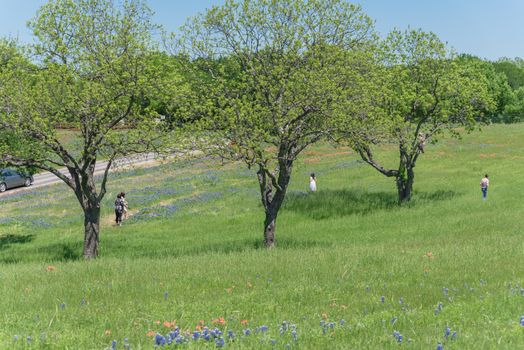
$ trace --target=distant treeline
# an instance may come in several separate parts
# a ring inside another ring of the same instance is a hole
[[[481,62],[484,67],[492,85],[491,88],[496,97],[497,107],[495,111],[489,115],[490,121],[494,123],[515,123],[524,121],[524,60],[518,57],[513,59],[507,58],[501,58],[496,61],[487,61],[471,55],[462,55],[461,58],[465,60],[469,60]]]

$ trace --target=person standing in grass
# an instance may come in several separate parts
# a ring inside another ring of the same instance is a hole
[[[121,226],[122,224],[122,218],[124,211],[124,200],[121,193],[119,193],[115,201],[115,212],[116,220],[115,218],[116,224],[116,225]]]
[[[310,176],[310,182],[309,187],[311,192],[315,192],[317,191],[316,178],[314,173],[311,173]]]
[[[489,183],[488,174],[485,174],[480,183],[482,194],[483,200],[486,200],[487,196],[488,186],[489,188]]]
[[[121,192],[120,195],[121,198],[123,203],[123,220],[127,220],[128,218],[128,213],[129,205],[125,198],[125,193],[123,192]]]

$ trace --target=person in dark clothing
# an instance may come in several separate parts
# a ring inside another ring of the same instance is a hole
[[[115,202],[115,214],[116,218],[115,220],[117,225],[120,226],[122,225],[122,219],[125,205],[124,200],[121,195],[122,194],[118,194],[116,199]]]

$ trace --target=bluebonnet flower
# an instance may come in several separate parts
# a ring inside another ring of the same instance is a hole
[[[31,336],[27,336],[27,343],[31,343],[32,339],[32,337]]]
[[[124,338],[124,350],[130,350],[130,346],[128,338]]]
[[[325,321],[323,320],[320,321],[320,325],[322,328],[325,324]]]
[[[82,298],[81,303],[81,305],[86,305],[86,299],[84,298]]]
[[[178,336],[175,338],[175,342],[176,344],[180,344],[184,343],[185,340],[184,337],[180,336]]]
[[[370,291],[370,287],[368,286],[366,286],[365,290],[368,294]]]
[[[192,337],[193,340],[197,340],[199,339],[201,335],[200,332],[196,331],[194,331]]]
[[[295,341],[299,340],[298,339],[297,333],[296,330],[293,330],[291,333]]]
[[[397,331],[395,331],[394,330],[393,335],[399,344],[400,343],[401,343],[403,338],[401,334]]]
[[[446,327],[444,337],[445,335],[446,340],[448,338],[451,333],[451,329],[448,327]]]
[[[449,289],[445,287],[443,289],[443,293],[445,297],[447,297],[449,293]]]
[[[233,339],[235,336],[233,331],[232,330],[228,330],[228,338]]]
[[[339,323],[340,323],[341,326],[344,326],[345,324],[345,320],[343,319],[341,319]]]
[[[164,346],[166,343],[166,338],[159,333],[157,333],[155,337],[155,345],[160,346]]]
[[[112,342],[111,348],[112,350],[116,350],[117,346],[117,342],[118,341],[114,340]]]
[[[457,333],[455,330],[452,335],[452,340],[455,340],[457,337]]]
[[[384,303],[385,301],[385,296],[381,296],[381,302]]]
[[[402,304],[400,305],[404,304],[404,299],[401,297],[399,300],[399,304]]]
[[[260,331],[262,332],[266,332],[268,330],[268,326],[263,325],[260,327]]]
[[[436,350],[443,350],[443,345],[440,343],[438,343]]]
[[[330,322],[328,325],[329,328],[334,329],[335,324],[333,323],[335,322]]]
[[[520,325],[523,326],[524,326],[524,316],[521,316],[520,319]]]
[[[251,334],[251,330],[250,329],[246,329],[243,331],[245,336],[249,336]]]
[[[66,306],[65,303],[61,303],[60,306],[61,309],[64,310]]]
[[[216,347],[223,347],[225,344],[225,342],[223,338],[216,338],[215,341]]]

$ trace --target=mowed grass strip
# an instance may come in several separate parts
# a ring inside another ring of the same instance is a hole
[[[385,178],[360,161],[349,149],[319,145],[307,151],[294,170],[292,186],[277,222],[277,248],[269,251],[261,248],[263,214],[259,200],[255,175],[238,164],[221,165],[211,160],[165,164],[151,169],[136,169],[114,175],[104,209],[100,260],[87,262],[81,260],[82,220],[78,204],[62,185],[2,200],[0,226],[0,309],[1,313],[0,348],[106,349],[114,339],[122,350],[125,338],[132,349],[152,349],[156,332],[166,335],[175,323],[183,331],[193,332],[203,324],[222,330],[226,348],[375,349],[398,348],[400,333],[403,347],[418,349],[436,348],[439,342],[447,349],[515,349],[524,347],[524,331],[519,318],[524,314],[523,273],[519,263],[523,258],[521,206],[524,167],[519,163],[524,154],[524,125],[490,126],[461,140],[446,139],[440,144],[429,146],[417,165],[413,203],[399,209],[393,179]],[[133,215],[121,228],[112,226],[112,197],[122,190],[127,192]],[[492,179],[487,201],[481,201],[479,180],[486,171]],[[317,173],[319,192],[311,195],[306,192],[309,172]],[[182,345],[191,348],[215,348],[215,341],[196,340]],[[384,149],[383,158],[393,166],[397,164],[393,147]],[[227,330],[234,331],[234,339],[227,338]]]

